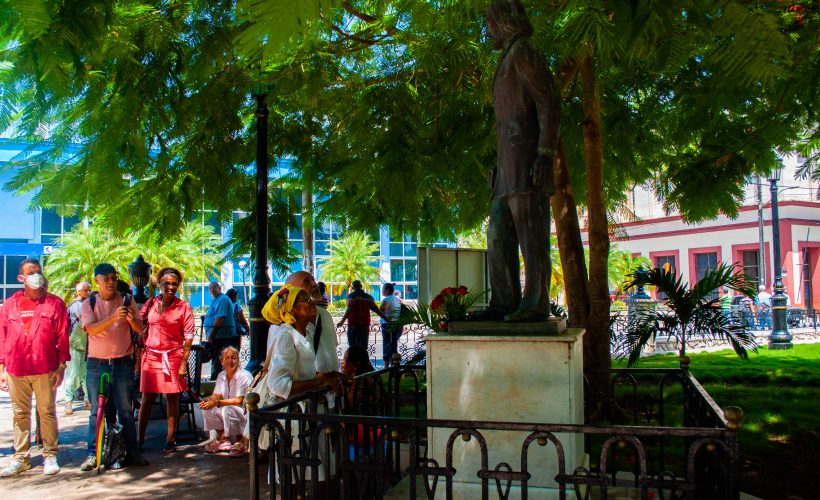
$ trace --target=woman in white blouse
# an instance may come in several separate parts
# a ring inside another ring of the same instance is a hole
[[[206,444],[205,451],[209,453],[226,452],[235,457],[240,457],[246,454],[248,449],[248,440],[242,435],[248,417],[243,407],[245,395],[254,377],[246,370],[239,368],[239,352],[234,346],[227,346],[221,353],[221,361],[223,369],[217,377],[213,394],[200,403],[200,407],[203,411],[204,427],[206,431],[217,430],[217,439]]]
[[[269,388],[277,398],[282,400],[291,398],[311,389],[328,386],[337,393],[341,393],[343,375],[338,372],[320,373],[316,372],[315,353],[312,346],[307,340],[307,325],[316,319],[316,304],[314,299],[302,289],[291,285],[286,285],[271,296],[262,311],[262,315],[271,325],[268,338],[268,352],[271,358],[266,381]],[[320,468],[319,481],[324,480],[325,465]],[[292,444],[295,450],[299,448],[299,441],[295,438]],[[322,445],[320,440],[320,456],[323,456]]]
[[[315,365],[315,352],[306,338],[308,324],[316,319],[316,302],[306,291],[287,284],[271,296],[262,311],[263,317],[272,324],[268,337],[268,352],[272,350],[267,382],[270,389],[279,399],[286,399],[315,388],[328,386],[341,390],[341,374],[337,372],[317,373]]]

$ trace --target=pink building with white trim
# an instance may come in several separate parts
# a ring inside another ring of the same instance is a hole
[[[758,180],[754,177],[746,187],[746,196],[736,219],[720,216],[715,220],[694,224],[685,224],[677,214],[665,214],[652,193],[639,186],[632,193],[631,206],[638,220],[620,224],[627,237],[614,242],[618,248],[648,257],[655,267],[668,263],[690,283],[696,282],[705,270],[713,267],[719,262],[731,262],[743,267],[747,274],[765,277],[762,281],[770,291],[773,280],[772,251],[772,226],[770,184],[767,179],[761,179],[762,215],[758,210]],[[784,167],[778,187],[778,197],[781,259],[784,285],[794,307],[806,307],[809,301],[814,308],[820,308],[820,202],[816,200],[817,186],[812,181],[795,179],[795,170],[801,161],[795,156],[784,158]],[[760,262],[760,223],[762,219],[764,264]]]

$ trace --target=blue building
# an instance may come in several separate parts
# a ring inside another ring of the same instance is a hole
[[[18,195],[0,190],[0,258],[3,279],[0,299],[4,299],[23,287],[17,280],[17,268],[20,261],[27,257],[47,257],[64,233],[69,231],[82,220],[77,217],[64,217],[49,209],[28,210],[33,194]],[[380,245],[375,264],[381,269],[381,282],[395,282],[397,291],[401,292],[403,298],[412,300],[418,298],[417,253],[417,243],[414,236],[397,234],[384,225],[377,233],[370,234],[372,240]],[[240,304],[252,295],[252,268],[250,258],[226,262],[222,269],[216,272],[227,288],[237,288]],[[314,250],[317,280],[322,281],[322,264],[330,255],[330,243],[341,237],[341,230],[332,223],[326,222],[314,228]],[[30,145],[7,139],[0,139],[0,184],[5,184],[14,175],[14,171],[3,171],[3,165],[18,156]],[[191,291],[190,302],[195,307],[206,307],[212,300],[207,289],[208,276],[188,281]],[[301,215],[296,215],[297,227],[290,229],[288,237],[292,247],[298,252],[302,251]],[[212,225],[223,241],[230,238],[231,226],[218,227],[215,220],[203,217],[203,224]],[[289,273],[274,273],[270,276],[273,287],[281,286]],[[280,169],[272,169],[272,174],[278,177],[289,170],[289,161],[279,163]],[[369,291],[377,298],[381,297],[379,283],[372,283]],[[291,265],[290,272],[301,270],[301,259]],[[447,243],[439,243],[435,246],[454,246]],[[234,219],[242,217],[243,213],[236,213]],[[245,263],[243,270],[241,262]]]

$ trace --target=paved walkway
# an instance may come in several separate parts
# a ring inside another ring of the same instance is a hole
[[[150,422],[144,453],[151,465],[100,472],[80,472],[79,467],[85,457],[87,424],[89,412],[80,410],[68,417],[63,414],[62,400],[58,400],[58,418],[60,429],[60,448],[58,460],[63,470],[55,476],[43,476],[41,450],[32,447],[32,469],[16,477],[0,479],[0,500],[44,500],[54,498],[95,500],[99,499],[164,498],[231,499],[248,497],[248,473],[247,458],[206,455],[199,441],[183,440],[178,441],[178,451],[170,457],[163,457],[160,451],[164,443],[165,421],[157,419]],[[12,411],[8,394],[0,391],[0,467],[5,467],[12,458]],[[78,402],[74,409],[82,407]]]

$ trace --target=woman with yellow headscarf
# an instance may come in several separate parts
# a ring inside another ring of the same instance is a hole
[[[306,292],[300,288],[290,285],[285,285],[271,296],[263,308],[262,315],[271,325],[268,338],[268,353],[270,363],[265,381],[272,393],[280,400],[291,398],[311,389],[326,386],[332,387],[335,392],[342,393],[341,374],[337,372],[317,373],[315,363],[315,352],[306,337],[308,324],[316,319],[316,301]],[[300,441],[297,437],[298,426],[293,426],[292,444],[294,451],[299,449]],[[319,468],[318,478],[320,489],[324,487],[324,482],[326,475],[325,465]],[[323,441],[319,441],[320,456],[325,456]],[[278,469],[275,475],[278,483],[279,473]]]
[[[266,381],[270,389],[278,398],[286,399],[317,387],[330,386],[336,389],[342,388],[339,376],[335,373],[324,374],[315,372],[315,352],[306,338],[308,324],[316,319],[316,305],[314,299],[302,289],[291,285],[285,285],[271,296],[263,308],[262,315],[271,325],[268,338],[268,352],[272,355]]]

